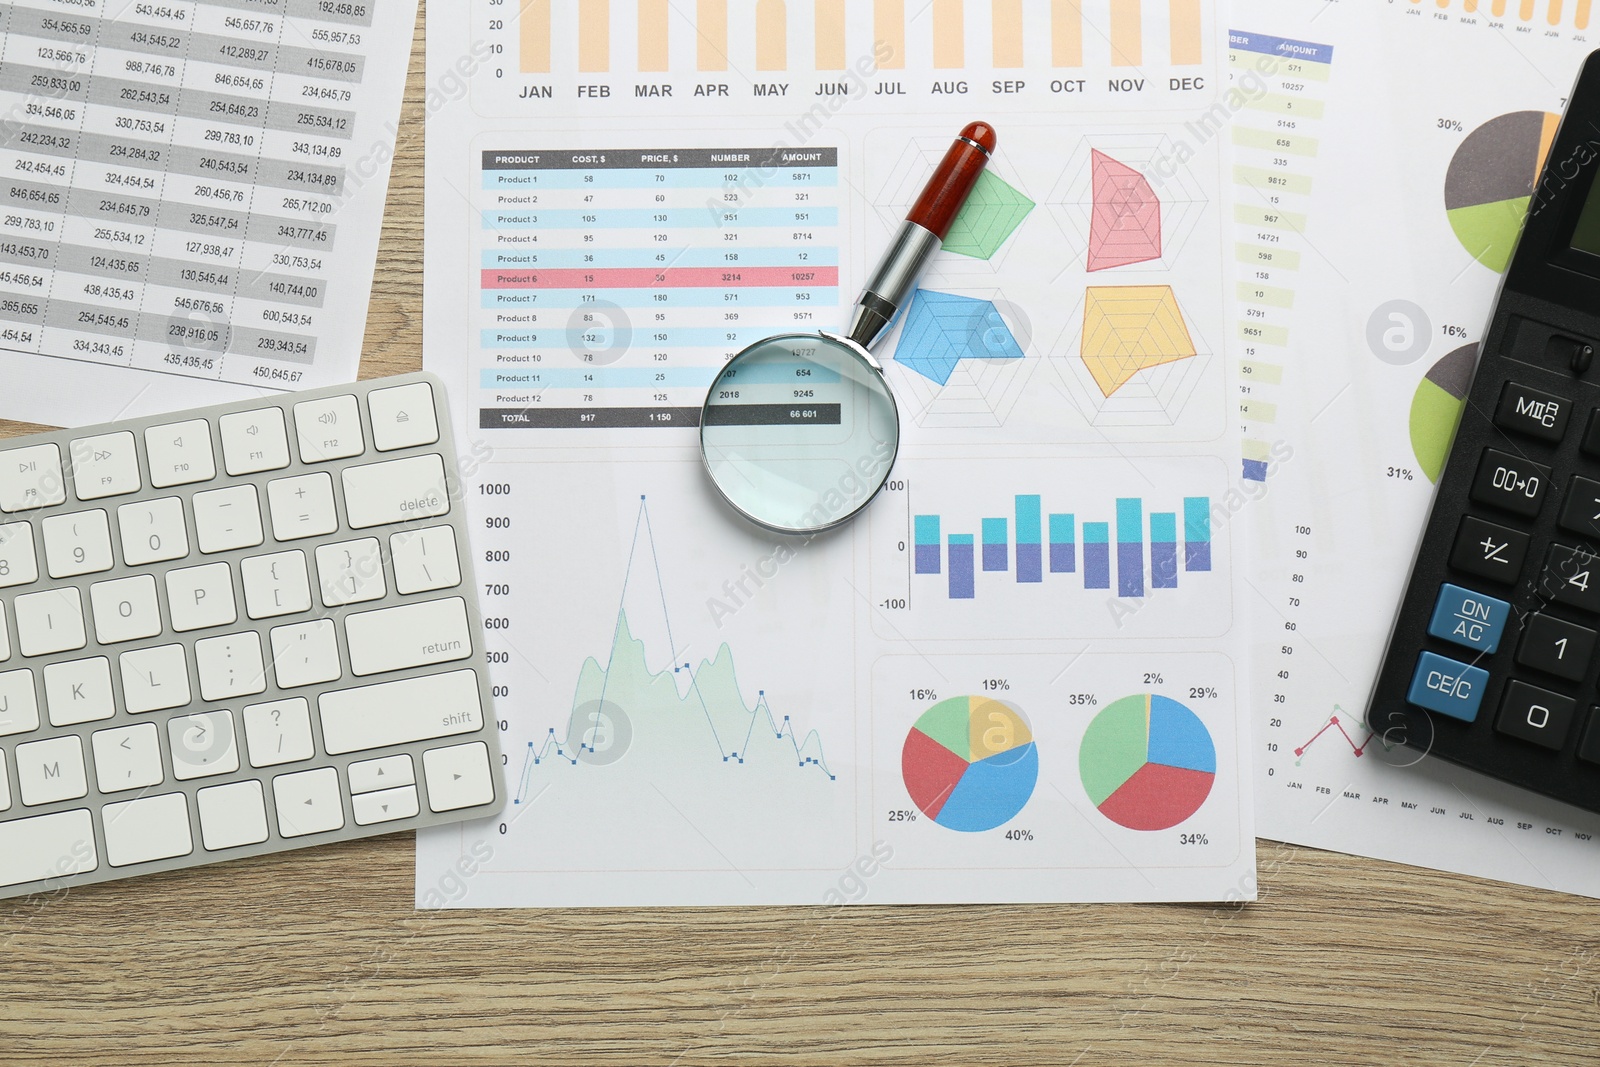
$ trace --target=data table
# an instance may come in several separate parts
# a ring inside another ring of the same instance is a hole
[[[479,417],[480,428],[618,428],[697,425],[706,390],[724,362],[747,344],[776,333],[839,328],[837,147],[735,149],[487,150],[482,153],[477,226]]]
[[[336,250],[343,243],[364,243],[368,276],[357,288],[364,304],[379,211],[358,222],[349,206],[363,188],[376,185],[379,210],[394,130],[358,147],[353,140],[372,120],[362,109],[378,101],[368,79],[375,7],[343,0],[11,0],[0,9],[0,348],[240,383],[302,385],[353,273]]]

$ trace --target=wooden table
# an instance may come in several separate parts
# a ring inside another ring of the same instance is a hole
[[[412,909],[413,838],[403,835],[80,889],[58,898],[0,902],[0,1064],[563,1064],[1057,1064],[1512,1065],[1600,1063],[1600,903],[1262,841],[1259,902],[1246,906],[860,907],[618,911],[418,912]],[[363,377],[419,367],[422,275],[422,51],[418,32],[367,333]]]

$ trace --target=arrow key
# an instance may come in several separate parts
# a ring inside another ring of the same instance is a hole
[[[423,760],[431,811],[440,812],[489,804],[495,800],[494,778],[490,769],[487,746],[482,741],[426,751]]]
[[[354,821],[360,826],[415,817],[420,813],[416,786],[410,785],[397,788],[359,794],[353,798]]]
[[[351,763],[348,768],[348,777],[351,794],[359,794],[390,789],[415,783],[413,764],[410,755],[401,754],[382,758]]]
[[[336,830],[344,826],[344,813],[339,788],[337,771],[330,766],[314,770],[277,776],[273,781],[273,791],[280,836],[289,838]]]

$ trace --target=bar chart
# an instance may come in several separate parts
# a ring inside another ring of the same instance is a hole
[[[1513,18],[1525,23],[1535,23],[1556,27],[1569,25],[1576,30],[1585,30],[1590,26],[1593,0],[1483,0],[1426,0],[1410,0],[1411,6],[1453,10],[1466,15],[1485,15],[1491,18]]]
[[[909,8],[905,0],[874,0],[870,19],[853,25],[845,0],[757,0],[743,5],[723,0],[577,0],[564,4],[546,0],[515,0],[518,68],[522,74],[550,74],[561,67],[563,56],[574,55],[578,73],[666,73],[676,68],[688,71],[847,71],[851,56],[872,56],[881,69],[921,67],[947,71],[988,66],[1000,70],[1037,66],[1068,69],[1089,66],[1138,67],[1148,63],[1201,65],[1205,48],[1203,0],[1053,0],[1035,5],[1019,0],[936,0]]]
[[[1211,571],[1211,499],[1207,496],[1185,496],[1173,510],[1147,510],[1143,497],[1118,497],[1107,520],[1081,519],[1076,512],[1043,512],[1043,497],[1037,494],[1016,494],[1011,515],[980,518],[976,536],[971,530],[949,531],[941,514],[913,515],[913,569],[916,576],[943,577],[949,600],[976,600],[978,573],[1008,573],[1016,585],[1044,584],[1046,575],[1078,574],[1083,590],[1115,590],[1118,597],[1143,597],[1156,590],[1178,589],[1180,574]]]

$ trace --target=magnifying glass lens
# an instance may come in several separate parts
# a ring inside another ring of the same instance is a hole
[[[883,377],[864,349],[845,339],[819,334],[790,334],[770,338],[745,349],[726,364],[714,382],[702,412],[701,449],[713,483],[732,506],[755,523],[777,531],[799,533],[822,530],[842,522],[864,507],[882,486],[892,467],[898,444],[898,424],[894,400]]]

